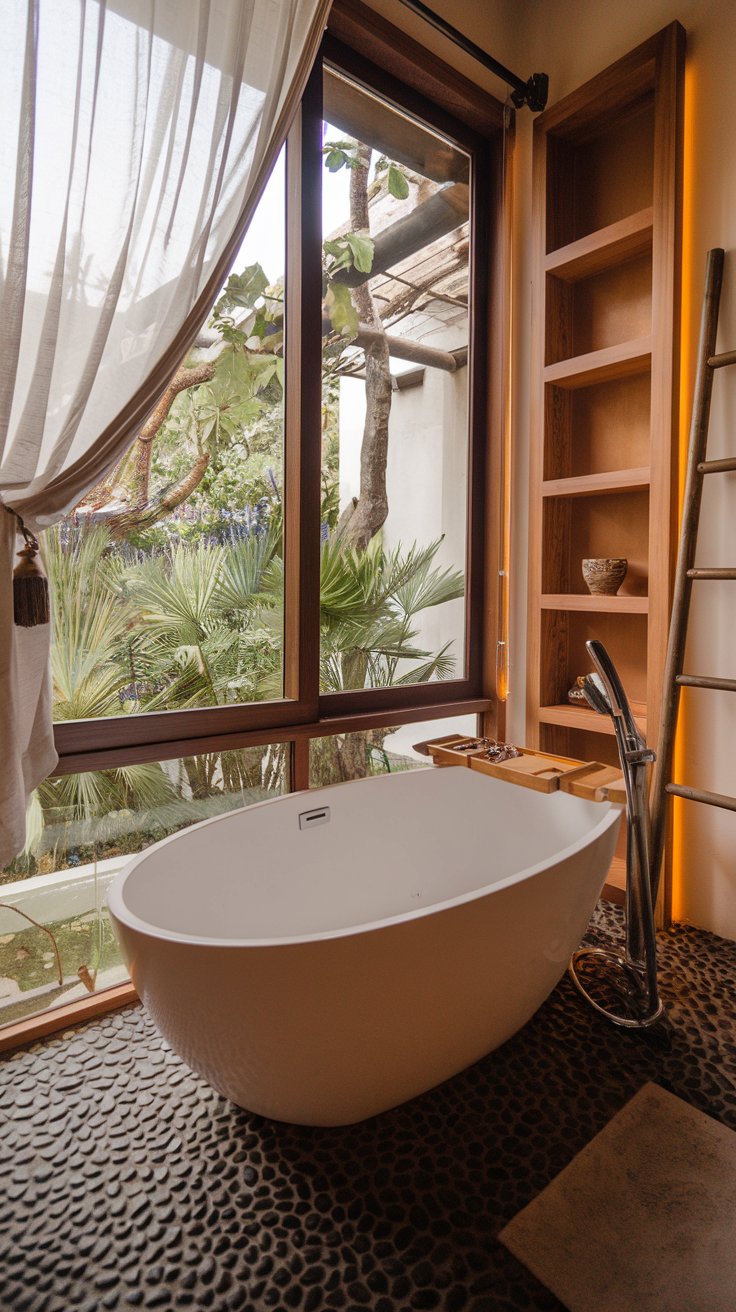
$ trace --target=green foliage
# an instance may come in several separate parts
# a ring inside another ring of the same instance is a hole
[[[54,691],[54,719],[59,720],[87,719],[120,714],[123,709],[119,690],[125,681],[120,659],[120,652],[131,620],[130,611],[117,592],[119,566],[107,557],[108,537],[104,529],[94,528],[67,547],[62,546],[60,529],[56,528],[45,534],[45,558],[53,588],[51,666]]]
[[[409,195],[409,185],[404,173],[393,163],[389,165],[387,183],[390,194],[397,199],[402,200],[407,199]]]
[[[325,267],[326,275],[330,278],[343,269],[355,268],[362,273],[371,273],[374,253],[374,242],[368,235],[349,232],[335,239],[324,240],[323,247],[326,256]]]
[[[340,336],[343,340],[340,344],[340,353],[346,341],[352,341],[357,335],[359,330],[359,322],[357,312],[354,307],[348,286],[325,280],[325,288],[323,302],[323,310],[330,322],[332,331]]]
[[[380,156],[375,165],[375,172],[377,176],[383,172],[387,172],[387,187],[389,192],[395,199],[404,200],[409,197],[409,184],[405,172],[402,167],[394,161],[389,161],[386,156]]]
[[[325,158],[325,165],[329,172],[336,172],[343,168],[354,169],[362,165],[358,149],[358,143],[352,139],[325,142],[322,152]]]
[[[415,545],[405,552],[400,546],[388,554],[377,535],[361,553],[343,543],[339,537],[323,546],[321,565],[321,682],[324,692],[422,682],[435,678],[447,678],[454,667],[448,643],[440,652],[433,654],[414,646],[418,631],[413,621],[421,610],[463,596],[464,587],[462,573],[431,567],[441,539],[422,549]],[[406,662],[412,662],[407,670],[401,670]]]
[[[226,283],[222,295],[214,307],[213,317],[222,318],[235,307],[252,309],[263,296],[269,286],[269,281],[260,264],[255,264],[247,267],[241,274],[231,274]]]

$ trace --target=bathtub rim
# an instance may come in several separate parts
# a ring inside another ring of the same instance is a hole
[[[296,946],[350,937],[409,922],[444,912],[522,883],[575,856],[603,836],[608,829],[620,821],[624,813],[623,805],[608,801],[585,804],[600,806],[604,813],[600,821],[572,844],[558,850],[545,859],[494,882],[445,900],[378,920],[307,934],[254,938],[216,938],[170,930],[145,920],[129,909],[124,898],[124,889],[129,875],[153,853],[193,832],[234,816],[290,799],[310,797],[342,787],[377,782],[388,776],[374,776],[358,780],[340,781],[314,789],[297,790],[231,810],[205,819],[165,837],[134,856],[112,880],[107,891],[107,906],[112,917],[127,928],[159,940],[207,948],[248,949]],[[491,778],[488,783],[508,788],[520,786]]]

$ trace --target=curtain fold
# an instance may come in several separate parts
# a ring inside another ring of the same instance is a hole
[[[36,531],[56,522],[114,467],[133,439],[196,335],[229,269],[300,100],[326,23],[331,0],[121,0],[30,0],[9,8],[0,31],[0,499]],[[0,512],[0,867],[24,846],[27,795],[54,767],[48,659],[50,625],[24,630],[12,625],[12,558],[21,545],[12,516]]]

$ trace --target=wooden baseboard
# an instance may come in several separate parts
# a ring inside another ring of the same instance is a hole
[[[0,1052],[7,1052],[27,1045],[41,1038],[138,1001],[138,996],[132,983],[128,982],[35,1016],[17,1021],[0,1030]]]

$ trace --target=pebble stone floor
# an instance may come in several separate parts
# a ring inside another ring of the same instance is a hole
[[[163,1043],[140,1008],[131,1007],[11,1054],[0,1067],[0,1305],[2,1312],[63,1312],[165,1308],[385,1312],[442,1309],[448,1312],[554,1311],[562,1305],[496,1241],[501,1227],[548,1183],[646,1081],[652,1080],[736,1129],[736,1047],[733,1022],[736,944],[680,925],[659,938],[661,987],[673,1025],[669,1040],[619,1031],[589,1010],[566,979],[520,1033],[475,1066],[418,1099],[354,1127],[314,1130],[272,1123],[228,1103],[191,1074]],[[620,941],[621,912],[601,902],[588,933],[589,942]]]

